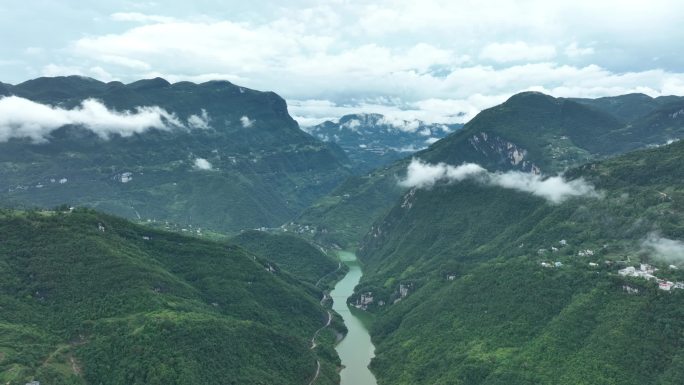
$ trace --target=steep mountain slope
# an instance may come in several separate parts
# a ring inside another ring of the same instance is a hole
[[[677,384],[684,378],[684,289],[661,290],[658,283],[641,278],[623,277],[617,270],[644,262],[660,268],[654,274],[665,281],[684,282],[683,270],[667,267],[672,263],[684,265],[684,170],[684,141],[666,146],[632,153],[570,170],[566,175],[567,180],[584,180],[601,192],[554,203],[539,196],[470,179],[408,190],[387,215],[375,224],[359,250],[367,273],[357,291],[373,298],[368,310],[376,313],[372,334],[377,348],[373,368],[381,384]]]
[[[470,161],[493,171],[518,170],[552,174],[582,163],[612,156],[634,149],[667,142],[684,136],[684,114],[680,114],[678,104],[668,103],[627,124],[609,113],[568,99],[557,98],[534,92],[526,92],[514,96],[502,104],[483,111],[459,130],[438,141],[425,150],[414,155],[432,163],[444,162],[455,165]],[[332,243],[347,247],[355,245],[368,230],[372,221],[386,213],[402,193],[395,183],[405,172],[409,160],[405,159],[363,177],[353,178],[309,207],[291,226],[295,230],[307,226],[314,229],[318,241]]]
[[[635,93],[611,97],[605,97],[593,99],[579,98],[572,98],[573,101],[590,106],[608,113],[620,120],[627,123],[643,117],[661,107],[674,102],[682,101],[683,97],[671,96],[664,96],[653,98],[644,94]]]
[[[302,131],[288,113],[285,101],[274,93],[254,91],[223,81],[196,84],[185,82],[170,84],[162,78],[143,80],[126,85],[117,82],[103,83],[92,79],[76,77],[37,78],[10,88],[12,95],[63,109],[59,116],[71,117],[76,111],[91,125],[73,124],[57,128],[39,139],[20,137],[16,132],[32,132],[20,120],[0,129],[16,134],[0,144],[0,193],[3,200],[48,207],[64,203],[87,205],[133,219],[167,221],[230,232],[246,228],[280,225],[316,199],[329,191],[348,175],[346,167],[347,158],[339,148],[321,142]],[[135,113],[161,114],[162,127],[143,130],[133,122],[122,135],[109,128],[111,124],[118,123]],[[88,98],[97,99],[113,112],[102,111],[97,105],[81,105]]]
[[[418,120],[411,121],[390,119],[380,114],[352,114],[341,117],[338,122],[327,121],[305,130],[321,140],[338,144],[347,154],[358,172],[366,172],[384,166],[424,148],[435,141],[456,130],[461,128],[463,124],[429,124]]]
[[[317,358],[310,348],[310,337],[326,321],[327,313],[319,304],[320,292],[311,285],[305,285],[266,261],[232,245],[210,242],[138,226],[114,217],[79,209],[72,212],[0,212],[0,363],[0,382],[10,384],[23,384],[34,378],[44,384],[194,384],[209,383],[250,384],[304,384],[314,376]],[[322,372],[317,383],[332,384],[338,381],[336,357],[330,343],[317,348]]]
[[[247,250],[268,260],[302,280],[312,284],[322,283],[321,278],[327,282],[334,282],[336,277],[346,271],[337,260],[331,257],[302,239],[291,235],[270,234],[262,231],[250,230],[232,238],[231,241]]]

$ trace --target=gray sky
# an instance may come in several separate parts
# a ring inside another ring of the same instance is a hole
[[[0,33],[4,36],[0,51],[0,81],[16,83],[39,76],[78,74],[105,80],[131,81],[160,75],[171,81],[225,79],[250,88],[275,91],[287,99],[292,113],[305,125],[351,112],[379,112],[405,119],[418,118],[433,122],[454,122],[466,120],[482,109],[498,103],[514,93],[525,90],[538,90],[557,96],[595,97],[641,91],[653,96],[684,93],[684,2],[676,0],[631,1],[627,0],[517,1],[394,0],[372,1],[344,0],[275,2],[264,0],[238,1],[199,0],[189,1],[152,1],[0,0]]]

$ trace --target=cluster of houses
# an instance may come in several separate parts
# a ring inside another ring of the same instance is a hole
[[[553,263],[543,262],[540,263],[542,267],[549,268],[555,268],[553,267],[559,268],[563,266],[563,264],[559,261],[557,261]]]
[[[353,306],[359,309],[367,310],[368,306],[375,302],[374,296],[372,292],[364,292],[358,297]],[[398,302],[407,297],[412,289],[414,288],[413,283],[400,283],[398,290],[398,296],[393,302],[393,304]],[[377,302],[378,306],[384,306],[386,301],[380,300]]]
[[[549,250],[544,248],[540,248],[537,252],[538,255],[542,255],[546,254]],[[566,240],[564,239],[558,242],[560,247],[564,247],[568,244]],[[550,246],[550,251],[554,253],[559,251],[559,248],[554,246]],[[522,247],[525,245],[523,244],[522,244],[518,247]],[[593,251],[592,254],[593,256]]]
[[[355,307],[359,309],[366,310],[374,301],[373,293],[371,292],[366,292],[361,294],[354,305]]]
[[[621,276],[630,277],[638,277],[643,279],[656,281],[660,290],[670,291],[673,289],[684,289],[684,282],[674,282],[661,279],[656,277],[654,274],[658,269],[648,264],[641,263],[638,269],[632,266],[627,267],[618,271]],[[673,265],[669,265],[670,269],[678,269]]]
[[[658,269],[648,264],[642,263],[638,268],[631,266],[622,269],[618,271],[619,275],[627,277],[637,277],[657,282],[659,289],[666,291],[670,291],[674,289],[684,289],[684,282],[674,282],[658,278],[654,274]],[[544,261],[539,264],[545,268],[559,268],[564,265],[560,262],[546,262]],[[591,257],[595,255],[595,251],[590,249],[584,249],[577,252],[578,257]],[[638,292],[638,289],[626,285],[622,288],[631,293]],[[600,264],[593,262],[588,262],[590,268],[596,268]],[[539,249],[537,254],[542,255],[546,253],[548,249]],[[562,240],[558,243],[562,246],[567,246],[566,240]],[[676,270],[677,266],[673,265],[669,265],[669,269]],[[557,251],[557,248],[551,246],[551,251]],[[606,265],[611,265],[612,261],[606,261]]]

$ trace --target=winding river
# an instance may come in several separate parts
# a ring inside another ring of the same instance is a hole
[[[359,282],[363,274],[354,252],[340,251],[338,255],[341,261],[349,267],[349,271],[342,280],[337,283],[331,294],[333,301],[333,309],[341,315],[348,330],[346,337],[335,347],[344,368],[340,371],[341,385],[376,385],[376,379],[368,368],[371,360],[374,356],[374,347],[367,329],[360,319],[351,311],[346,302],[347,298],[352,295],[355,287]]]

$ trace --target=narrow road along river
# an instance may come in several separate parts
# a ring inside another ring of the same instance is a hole
[[[346,302],[348,297],[352,295],[355,287],[359,282],[363,274],[355,254],[351,252],[338,251],[339,259],[349,267],[349,271],[342,280],[337,283],[331,294],[333,301],[333,309],[341,315],[348,330],[346,337],[335,347],[344,367],[341,372],[341,385],[376,385],[375,377],[368,368],[370,361],[374,356],[374,346],[371,341],[368,331],[361,321],[350,310]]]

